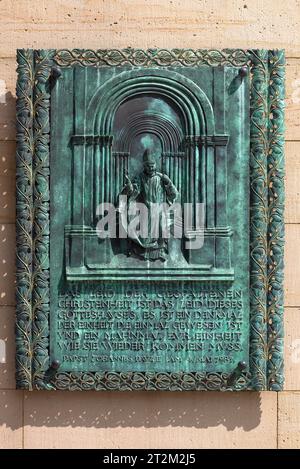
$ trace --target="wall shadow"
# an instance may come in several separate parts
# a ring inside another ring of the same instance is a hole
[[[26,393],[24,404],[25,425],[55,427],[87,427],[104,428],[127,427],[143,427],[148,428],[169,426],[174,427],[183,427],[206,428],[222,425],[230,431],[240,427],[245,431],[250,431],[259,425],[261,420],[261,397],[259,393],[253,392],[230,393],[208,392],[103,392],[49,392],[36,392]]]
[[[0,95],[0,338],[2,341],[2,352],[0,358],[0,389],[11,389],[15,384],[15,380],[14,376],[15,370],[15,337],[14,333],[15,315],[15,248],[16,244],[15,237],[15,178],[16,170],[15,166],[16,136],[16,97],[9,91]]]

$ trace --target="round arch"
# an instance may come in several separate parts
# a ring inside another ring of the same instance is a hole
[[[151,94],[170,100],[179,112],[184,122],[184,132],[188,135],[214,135],[215,128],[213,110],[210,102],[204,91],[191,80],[173,71],[167,70],[147,69],[149,70],[135,70],[123,72],[111,79],[98,89],[91,99],[87,111],[87,118],[86,120],[89,132],[97,135],[110,135],[112,131],[112,127],[115,113],[119,106],[128,99],[141,95]]]
[[[181,144],[184,136],[181,127],[171,120],[167,118],[161,113],[150,111],[152,112],[138,112],[132,115],[118,136],[117,150],[123,152],[129,151],[129,148],[131,139],[142,133],[153,133],[158,136],[161,142],[163,152],[173,152],[178,151],[179,147]]]

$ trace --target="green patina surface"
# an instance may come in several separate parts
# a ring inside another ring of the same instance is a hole
[[[142,68],[128,67],[64,68],[51,93],[51,162],[50,245],[51,335],[50,349],[51,359],[61,362],[60,371],[91,371],[194,372],[199,371],[232,373],[240,361],[249,362],[249,76],[242,77],[238,67],[188,67]],[[150,149],[155,159],[158,173],[167,174],[179,192],[181,202],[203,203],[205,207],[204,244],[200,250],[185,249],[186,238],[180,241],[170,240],[165,262],[151,262],[128,256],[128,240],[99,240],[96,231],[97,221],[96,208],[101,201],[115,203],[125,182],[124,175],[127,171],[131,179],[143,171],[142,158],[145,149]]]

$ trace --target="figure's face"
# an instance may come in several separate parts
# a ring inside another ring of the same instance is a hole
[[[156,163],[154,162],[145,162],[144,165],[144,169],[145,173],[151,176],[154,175],[154,174],[156,170]]]

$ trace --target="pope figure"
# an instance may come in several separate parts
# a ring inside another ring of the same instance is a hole
[[[131,207],[136,202],[143,204],[147,207],[147,224],[146,237],[143,231],[129,233],[129,244],[128,255],[133,255],[143,260],[156,261],[156,260],[165,261],[168,254],[168,238],[164,237],[164,233],[162,224],[163,220],[163,216],[152,216],[156,213],[155,211],[159,205],[167,207],[174,203],[178,196],[178,191],[168,176],[157,171],[155,160],[149,149],[144,151],[143,158],[143,172],[132,181],[125,174],[126,184],[121,193],[127,196],[127,207]],[[128,221],[130,224],[130,215],[131,211],[129,208],[128,213]],[[167,222],[170,226],[170,219],[168,219],[169,214],[167,214]],[[166,217],[163,222],[166,223]]]

